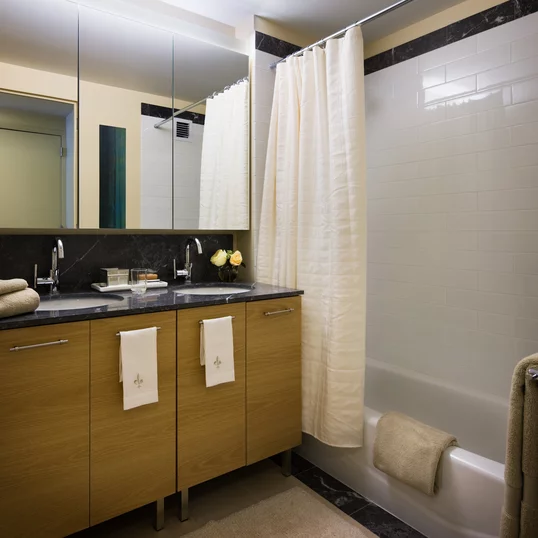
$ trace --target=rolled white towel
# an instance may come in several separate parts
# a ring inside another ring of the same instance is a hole
[[[18,291],[24,290],[29,286],[26,280],[18,278],[13,278],[15,279],[3,280],[0,279],[0,296],[6,294],[12,293]]]
[[[0,295],[0,319],[23,314],[34,312],[40,304],[40,298],[37,292],[30,288],[20,290],[8,294]]]

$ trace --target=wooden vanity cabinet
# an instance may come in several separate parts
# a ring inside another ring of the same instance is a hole
[[[302,431],[301,382],[301,297],[291,297],[280,299],[251,302],[246,304],[246,328],[247,350],[246,368],[247,374],[246,398],[247,414],[247,465],[251,464],[297,446],[301,444]]]
[[[176,311],[102,319],[91,321],[91,449],[90,520],[93,525],[174,493],[176,487]],[[117,332],[159,326],[157,336],[159,402],[123,411],[123,388],[119,381],[119,353],[120,339]]]
[[[12,538],[59,538],[88,527],[89,523],[89,321],[47,326],[0,331],[0,536]]]
[[[177,476],[178,490],[183,490],[246,465],[245,398],[245,305],[241,303],[180,310],[177,316],[178,387],[177,428],[178,462]],[[200,365],[200,320],[215,318],[234,315],[233,326],[235,373],[235,382],[229,383],[207,388],[205,382],[205,368]]]

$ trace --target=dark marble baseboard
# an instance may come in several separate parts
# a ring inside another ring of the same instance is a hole
[[[442,47],[515,20],[538,11],[538,0],[510,0],[471,16],[394,48],[376,55],[365,60],[365,74],[367,75]]]
[[[103,267],[120,267],[124,268],[141,267],[151,268],[158,272],[161,279],[172,280],[172,265],[175,257],[179,267],[183,267],[186,241],[191,235],[147,235],[139,234],[117,235],[98,234],[94,235],[63,235],[59,232],[63,242],[65,251],[65,258],[59,261],[62,289],[77,290],[88,289],[91,283],[99,281],[99,269]],[[29,283],[33,282],[34,264],[38,264],[39,277],[48,276],[51,266],[51,254],[55,239],[55,235],[0,235],[0,279],[14,278],[18,277],[26,279]],[[201,234],[197,236],[202,243],[203,253],[194,260],[192,275],[193,282],[217,281],[217,269],[208,261],[217,249],[233,249],[233,234],[213,235]]]
[[[292,474],[307,486],[365,527],[380,538],[426,538],[422,534],[351,489],[297,454],[293,453],[292,458]]]

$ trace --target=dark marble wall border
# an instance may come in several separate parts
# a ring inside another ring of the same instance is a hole
[[[141,103],[141,115],[164,119],[169,118],[172,114],[172,108],[165,107],[146,103]],[[189,120],[196,124],[205,125],[205,114],[186,111],[177,116],[179,118]],[[178,108],[174,110],[177,112]]]
[[[257,31],[255,33],[255,49],[283,58],[300,50],[302,47],[290,43]]]
[[[461,20],[457,22],[394,48],[369,58],[365,60],[365,75],[370,74],[466,38],[507,23],[538,11],[538,0],[509,0],[491,8]]]
[[[99,269],[103,267],[120,267],[124,268],[145,267],[156,270],[162,280],[173,280],[172,265],[175,257],[179,267],[183,267],[186,241],[192,235],[144,235],[140,234],[118,235],[97,234],[87,235],[61,235],[65,251],[65,258],[59,261],[61,287],[70,290],[89,289],[90,283],[99,281]],[[32,283],[34,264],[38,263],[38,276],[47,276],[51,266],[51,254],[56,235],[0,235],[0,280],[21,277]],[[194,256],[192,282],[217,281],[217,269],[208,261],[218,248],[233,249],[233,234],[216,235],[196,234],[202,244],[204,254]]]

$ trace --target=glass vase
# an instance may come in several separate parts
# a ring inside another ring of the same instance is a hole
[[[218,277],[221,282],[230,283],[234,283],[238,275],[238,268],[227,264],[227,265],[220,267],[218,271]]]

